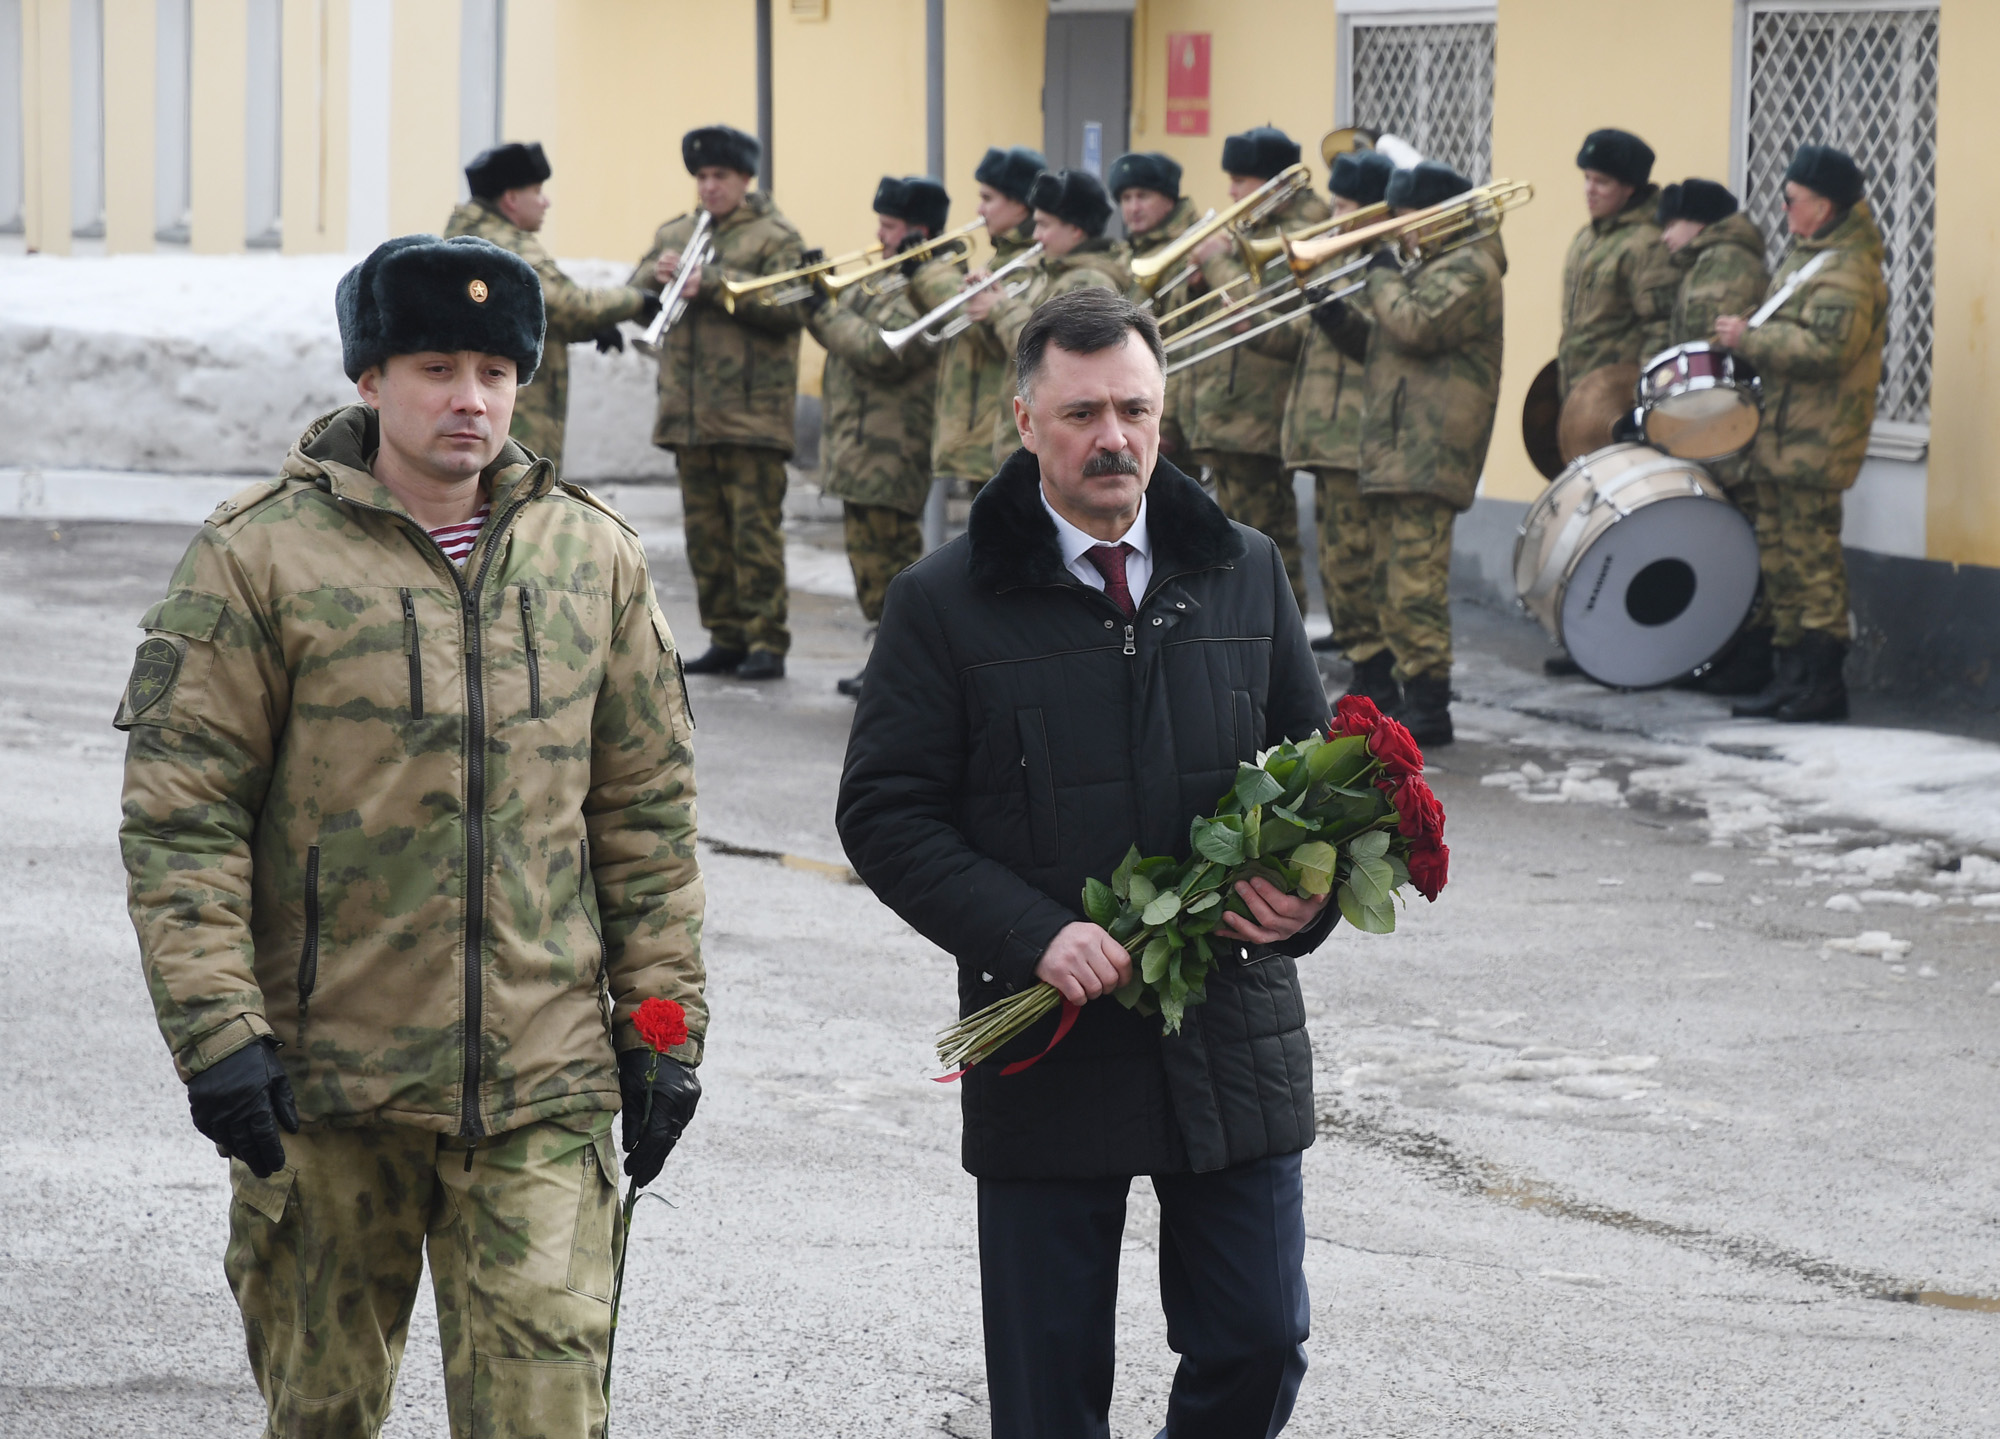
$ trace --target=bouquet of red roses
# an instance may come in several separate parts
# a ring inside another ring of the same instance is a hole
[[[1214,955],[1210,937],[1227,913],[1249,914],[1234,885],[1257,876],[1294,895],[1333,895],[1343,919],[1368,933],[1393,932],[1395,901],[1406,884],[1433,901],[1447,882],[1449,852],[1443,841],[1444,811],[1422,775],[1423,755],[1407,729],[1363,697],[1342,698],[1326,733],[1284,743],[1239,766],[1236,782],[1211,814],[1192,821],[1190,857],[1141,857],[1135,845],[1108,880],[1088,879],[1082,897],[1084,912],[1138,959],[1132,980],[1115,994],[1126,1007],[1161,1016],[1165,1033],[1178,1033],[1187,1007],[1202,1002]],[[1059,1005],[1065,1010],[1049,1048],[1065,1036],[1079,1011],[1043,982],[960,1019],[940,1035],[938,1055],[954,1077],[990,1056]],[[1039,1056],[1006,1066],[1005,1075],[1033,1064]]]

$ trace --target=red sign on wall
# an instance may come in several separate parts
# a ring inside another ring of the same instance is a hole
[[[1180,32],[1167,36],[1168,62],[1166,77],[1166,134],[1206,136],[1209,132],[1210,64],[1210,32]]]

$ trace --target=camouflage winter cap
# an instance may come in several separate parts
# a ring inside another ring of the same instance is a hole
[[[539,365],[546,324],[541,280],[524,260],[484,239],[469,236],[446,239],[418,233],[387,240],[341,278],[336,290],[336,311],[342,339],[344,372],[353,380],[396,354],[469,351],[506,356],[516,362],[519,384],[530,383]]]

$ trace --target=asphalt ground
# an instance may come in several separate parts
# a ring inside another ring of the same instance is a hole
[[[1621,788],[1637,763],[1629,735],[1530,719],[1473,693],[1460,707],[1462,742],[1433,757],[1432,780],[1449,813],[1454,879],[1436,905],[1416,903],[1390,938],[1340,930],[1303,968],[1317,1060],[1321,1138],[1305,1155],[1314,1337],[1293,1433],[1316,1436],[1966,1436],[2000,1434],[2000,1117],[1996,927],[1962,906],[1896,914],[1908,964],[1821,948],[1855,933],[1778,840],[1717,839],[1696,808],[1533,802],[1480,776],[1528,764]],[[932,1082],[931,1036],[952,1014],[951,964],[845,876],[831,811],[851,708],[831,687],[861,661],[864,629],[850,601],[798,593],[790,677],[773,685],[694,679],[714,1019],[701,1113],[637,1222],[618,1355],[618,1432],[681,1436],[984,1435],[972,1182],[958,1166],[955,1099]],[[108,725],[145,606],[160,593],[188,531],[167,526],[3,524],[0,531],[0,1308],[0,1435],[255,1434],[262,1418],[222,1273],[227,1171],[191,1127],[139,977],[115,844],[121,739]],[[1157,1211],[1142,1179],[1130,1203],[1113,1434],[1142,1439],[1158,1427],[1172,1370],[1155,1291]],[[429,1298],[419,1301],[390,1435],[445,1433]],[[1527,667],[1546,647],[1509,617],[1462,613],[1462,676]],[[661,600],[686,647],[701,646],[685,566],[665,551],[655,556]],[[1828,844],[1893,841],[1856,830]],[[794,539],[837,544],[822,524]]]

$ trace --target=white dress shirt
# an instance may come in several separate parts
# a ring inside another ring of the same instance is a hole
[[[1086,585],[1101,592],[1108,588],[1104,576],[1085,555],[1086,551],[1106,543],[1082,531],[1068,521],[1050,505],[1046,493],[1038,487],[1038,496],[1055,525],[1064,563],[1067,569]],[[1137,516],[1125,534],[1111,544],[1124,543],[1134,551],[1126,556],[1126,577],[1135,609],[1144,598],[1153,567],[1147,521],[1146,498],[1142,494]]]

